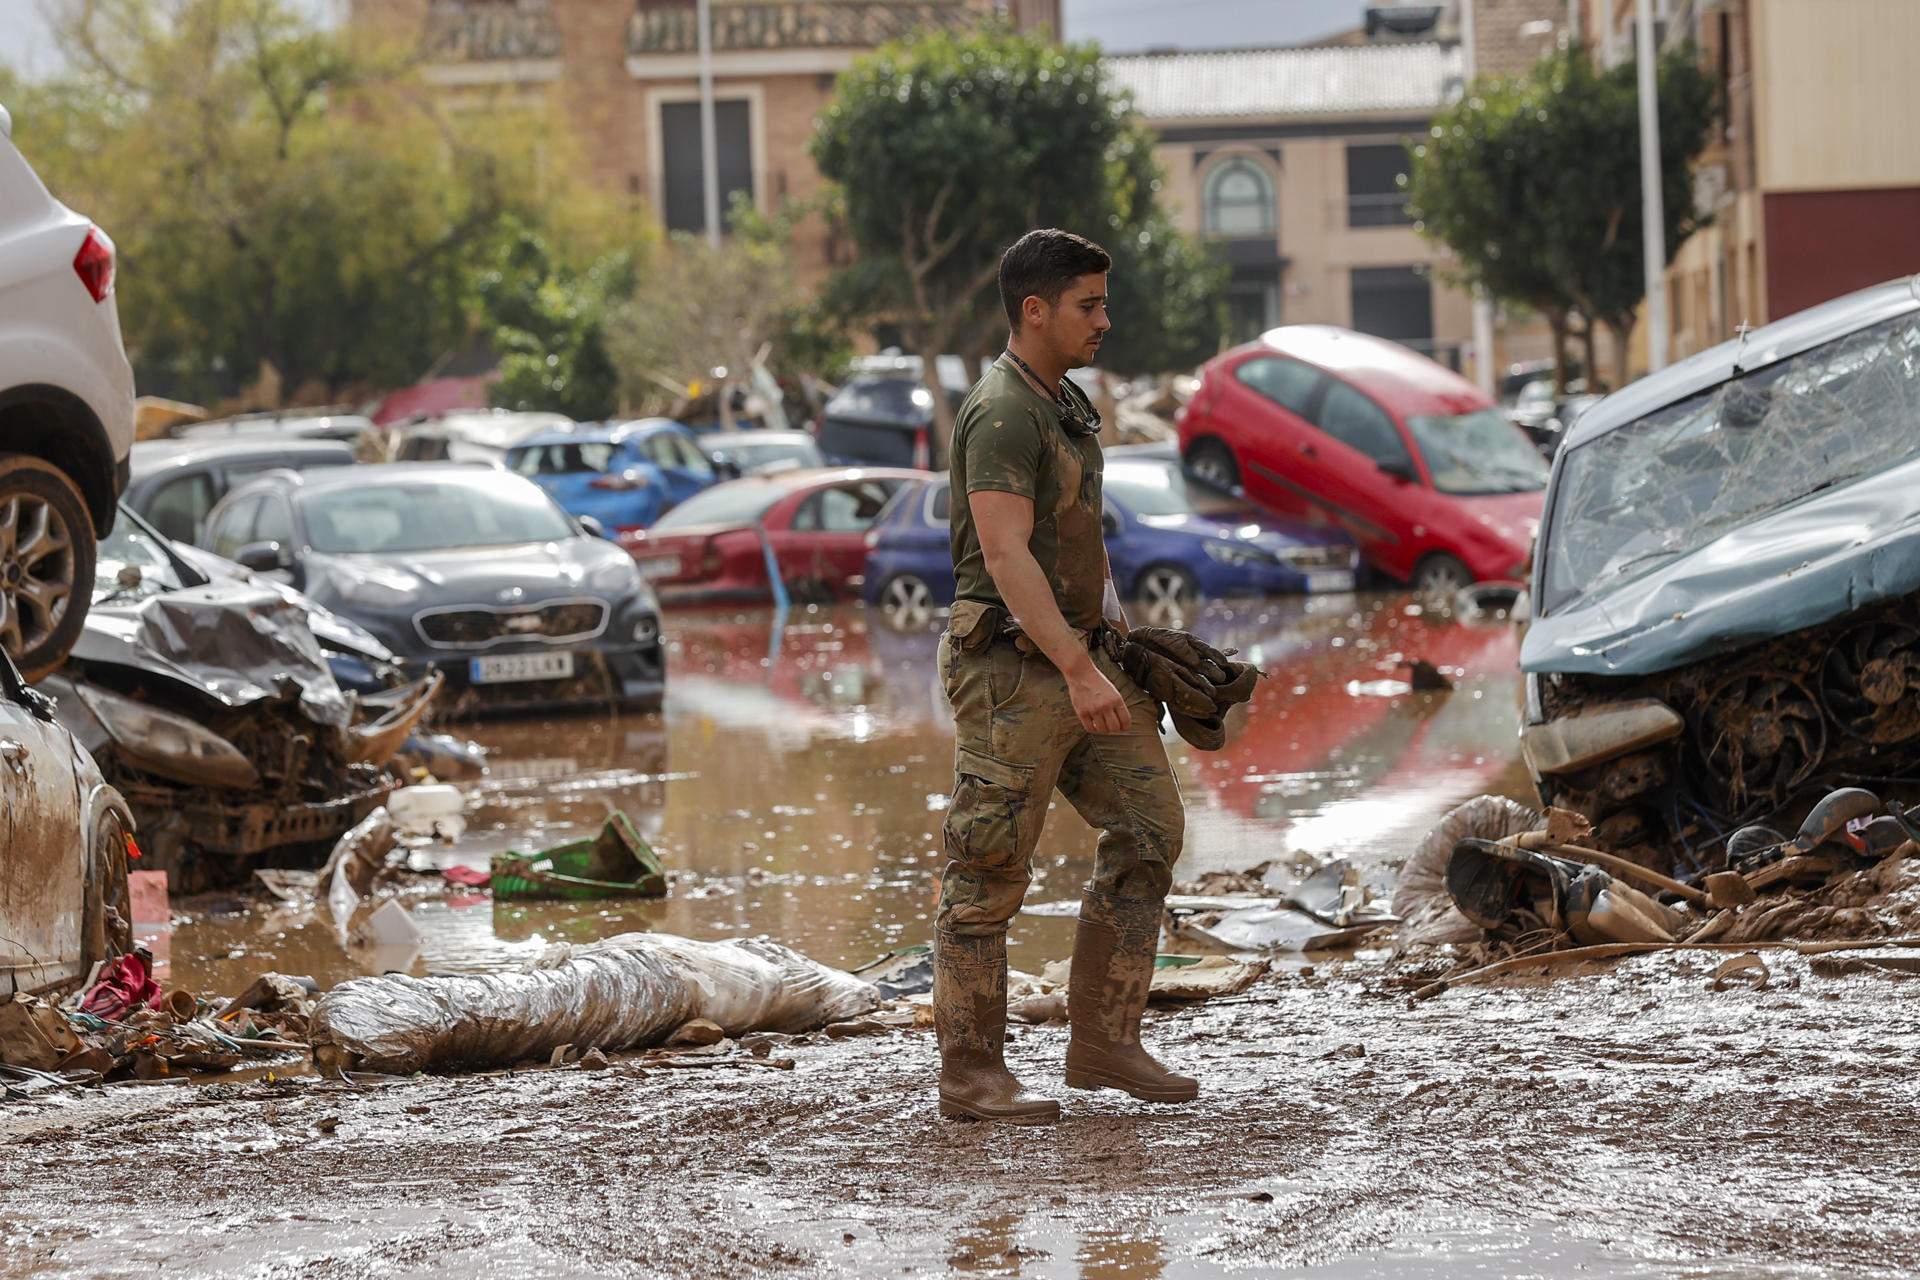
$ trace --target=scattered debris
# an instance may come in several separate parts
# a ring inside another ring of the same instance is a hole
[[[667,881],[663,864],[626,813],[611,812],[597,837],[559,844],[537,854],[506,852],[494,855],[491,870],[493,893],[500,900],[545,898],[580,899],[666,896]]]
[[[1753,989],[1765,989],[1768,985],[1771,975],[1769,968],[1756,952],[1748,952],[1722,962],[1714,971],[1711,981],[1711,990],[1720,991],[1736,979],[1745,979]]]

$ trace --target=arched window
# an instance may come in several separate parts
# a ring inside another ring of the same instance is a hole
[[[1275,195],[1271,179],[1262,167],[1247,158],[1232,158],[1216,166],[1207,177],[1203,196],[1206,228],[1210,233],[1234,236],[1269,235],[1274,229]]]

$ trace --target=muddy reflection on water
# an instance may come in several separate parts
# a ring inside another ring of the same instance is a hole
[[[496,904],[483,894],[437,894],[409,901],[426,940],[412,972],[487,968],[556,941],[582,941],[639,928],[710,938],[767,934],[830,963],[854,965],[896,946],[927,940],[939,868],[940,824],[951,780],[951,721],[933,669],[938,628],[900,634],[858,607],[797,611],[780,624],[765,610],[672,616],[669,697],[664,717],[562,718],[478,724],[471,733],[489,749],[489,777],[471,788],[469,832],[436,860],[481,865],[498,849],[536,847],[593,830],[611,807],[632,813],[676,876],[667,900],[624,904]],[[1382,885],[1412,842],[1452,803],[1487,790],[1530,793],[1517,761],[1517,632],[1505,624],[1466,625],[1427,615],[1401,595],[1280,600],[1209,608],[1192,626],[1216,645],[1236,647],[1268,671],[1237,740],[1211,756],[1169,740],[1190,817],[1181,877],[1309,857],[1346,856]],[[391,961],[343,956],[329,929],[296,913],[210,914],[178,929],[172,947],[175,981],[208,990],[236,987],[265,967],[336,981]],[[1055,803],[1040,845],[1032,901],[1073,896],[1090,868],[1094,836],[1069,807]],[[1022,917],[1014,929],[1014,963],[1030,968],[1067,952],[1071,923]],[[1423,657],[1455,677],[1452,694],[1412,694],[1400,663]]]

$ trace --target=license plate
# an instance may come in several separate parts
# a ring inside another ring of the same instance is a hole
[[[574,656],[568,652],[502,655],[470,659],[470,677],[473,683],[484,684],[567,678],[574,674]]]
[[[642,559],[636,562],[643,578],[669,578],[679,576],[683,562],[677,555]]]
[[[1336,592],[1351,592],[1354,588],[1354,573],[1347,571],[1310,572],[1307,576],[1307,591],[1311,593]]]

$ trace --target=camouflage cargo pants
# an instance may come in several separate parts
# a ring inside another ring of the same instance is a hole
[[[938,660],[956,725],[956,782],[944,824],[946,866],[937,917],[938,928],[963,935],[1002,932],[1019,909],[1030,881],[1033,855],[1055,787],[1086,821],[1101,832],[1090,889],[1119,898],[1158,900],[1167,894],[1184,835],[1183,808],[1158,731],[1159,707],[1100,651],[1094,660],[1128,702],[1132,723],[1124,735],[1089,735],[1079,723],[1064,679],[1043,653],[1028,653],[990,632],[998,614],[961,601],[939,648]]]

